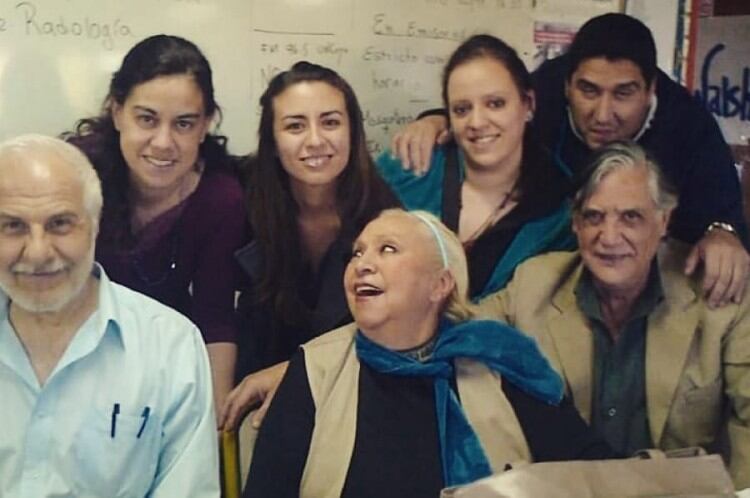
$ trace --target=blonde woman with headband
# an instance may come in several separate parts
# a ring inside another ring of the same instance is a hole
[[[562,382],[530,338],[498,322],[475,320],[467,296],[468,278],[464,252],[456,236],[431,214],[391,209],[368,224],[356,240],[343,278],[347,301],[356,322],[310,341],[293,357],[259,434],[244,496],[283,497],[435,497],[446,486],[466,483],[503,470],[509,462],[611,457],[610,448],[596,439],[563,394]]]

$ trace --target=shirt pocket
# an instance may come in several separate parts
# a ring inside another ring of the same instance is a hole
[[[704,385],[695,385],[690,389],[685,392],[684,397],[688,406],[704,405],[715,406],[720,405],[723,392],[723,378],[718,378]]]
[[[154,480],[159,458],[161,439],[161,421],[156,414],[151,413],[147,416],[119,412],[114,419],[114,438],[112,434],[113,420],[112,410],[108,411],[94,409],[86,416],[71,446],[73,480],[81,496],[92,496],[113,498],[122,497],[141,497],[146,495]]]

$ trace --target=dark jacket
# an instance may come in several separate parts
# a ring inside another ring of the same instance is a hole
[[[738,177],[730,151],[713,116],[680,85],[671,80],[666,74],[658,69],[656,81],[657,110],[649,128],[638,141],[658,162],[679,193],[679,205],[673,214],[670,231],[673,236],[686,242],[693,243],[700,239],[710,222],[721,221],[732,224],[738,231],[747,247],[747,228],[743,216],[741,191]],[[564,55],[544,63],[532,75],[537,103],[535,119],[542,141],[555,153],[558,164],[562,163],[574,173],[583,168],[590,150],[571,130],[567,113],[567,104],[564,89],[569,62],[568,56]]]

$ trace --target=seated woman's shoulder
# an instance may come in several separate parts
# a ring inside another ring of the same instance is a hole
[[[356,332],[357,328],[355,323],[349,323],[349,324],[339,327],[317,337],[308,342],[304,346],[305,350],[311,350],[328,346],[337,343],[347,343],[352,341]]]

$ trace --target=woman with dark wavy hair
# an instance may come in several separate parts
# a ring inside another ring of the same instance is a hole
[[[101,116],[80,120],[74,133],[66,134],[69,140],[83,150],[94,165],[102,182],[104,205],[95,256],[113,280],[152,297],[184,313],[198,325],[206,342],[212,366],[216,401],[219,406],[232,384],[236,359],[237,332],[233,314],[236,267],[232,253],[244,243],[245,225],[242,191],[226,148],[226,137],[210,133],[211,124],[220,117],[220,109],[214,98],[211,67],[201,51],[193,43],[175,36],[157,35],[142,40],[127,53],[119,70],[113,74]]]
[[[253,342],[241,349],[241,372],[246,373],[289,358],[300,344],[351,319],[346,304],[341,279],[353,238],[382,208],[396,205],[395,199],[377,174],[367,150],[361,110],[352,88],[341,76],[329,68],[303,61],[273,78],[260,100],[262,110],[257,155],[248,168],[248,201],[253,240],[239,255],[239,260],[251,280],[250,286],[242,295],[238,306],[245,333],[243,337]]]

